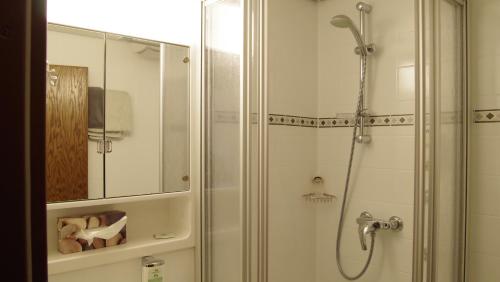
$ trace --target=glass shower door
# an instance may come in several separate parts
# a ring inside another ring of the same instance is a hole
[[[468,109],[465,42],[466,20],[465,2],[460,0],[416,0],[417,7],[418,37],[417,53],[418,59],[417,88],[418,92],[417,115],[416,179],[415,240],[414,249],[413,282],[459,282],[464,281],[464,263],[465,253],[464,248],[466,232],[465,225],[465,218],[467,187],[467,163]]]
[[[434,96],[435,110],[434,163],[435,167],[434,176],[433,200],[434,204],[434,228],[431,229],[434,234],[432,250],[434,254],[432,269],[432,281],[449,282],[461,281],[461,274],[463,233],[462,219],[460,217],[463,206],[465,182],[464,169],[465,135],[463,114],[467,112],[464,108],[464,81],[463,64],[464,60],[463,43],[463,6],[457,1],[440,0],[435,5],[436,23],[435,52],[435,91]]]
[[[204,36],[204,85],[203,103],[205,107],[204,111],[204,154],[203,169],[204,181],[202,190],[203,196],[203,259],[202,263],[203,271],[203,282],[243,282],[243,248],[244,243],[243,234],[244,178],[242,170],[244,159],[242,155],[244,143],[243,133],[243,111],[242,104],[243,100],[241,62],[243,39],[242,20],[242,1],[236,0],[205,1]]]

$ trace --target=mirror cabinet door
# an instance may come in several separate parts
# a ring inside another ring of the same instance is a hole
[[[190,176],[189,172],[190,166],[190,117],[190,101],[189,97],[190,89],[190,70],[189,47],[170,44],[162,44],[162,51],[164,55],[162,62],[163,67],[162,78],[162,152],[162,192],[173,192],[189,190]]]
[[[105,129],[107,142],[110,146],[105,155],[106,189],[106,197],[111,197],[146,194],[160,193],[160,163],[161,159],[160,150],[161,146],[160,129],[161,94],[160,67],[161,51],[159,43],[122,36],[107,34],[106,43],[106,54]]]
[[[93,131],[98,122],[104,123],[104,95],[104,54],[105,42],[104,33],[84,30],[49,24],[47,35],[47,85],[46,108],[46,178],[47,202],[102,198],[104,194],[103,156],[101,148],[103,137],[102,132]]]

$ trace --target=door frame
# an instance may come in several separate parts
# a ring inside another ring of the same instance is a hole
[[[415,153],[414,208],[413,260],[412,282],[434,282],[435,276],[434,266],[436,261],[434,249],[437,242],[436,233],[436,211],[440,203],[434,198],[436,190],[434,183],[439,175],[439,169],[434,164],[435,154],[436,123],[435,94],[435,38],[435,6],[438,0],[415,0],[415,97]],[[445,0],[451,3],[462,7],[462,43],[462,66],[463,84],[462,141],[462,183],[460,189],[460,196],[459,211],[456,215],[459,226],[459,241],[460,251],[454,267],[457,272],[458,282],[466,281],[467,265],[467,251],[468,199],[467,191],[469,178],[468,173],[469,135],[470,113],[468,73],[468,50],[467,41],[468,9],[466,0]]]
[[[0,116],[3,121],[0,127],[4,134],[0,151],[4,162],[2,173],[2,194],[4,201],[1,206],[0,210],[4,215],[8,215],[11,223],[0,236],[0,241],[9,243],[5,245],[11,264],[3,269],[4,280],[19,281],[47,281],[46,221],[44,160],[45,134],[45,101],[46,65],[46,0],[21,0],[19,1],[2,1],[0,5],[0,50],[3,71],[0,79],[3,89]]]

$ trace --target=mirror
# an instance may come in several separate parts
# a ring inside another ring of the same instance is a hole
[[[54,202],[105,198],[189,190],[189,104],[190,98],[189,63],[189,47],[127,36],[58,25],[49,24],[47,37],[46,160],[46,178],[47,202]]]

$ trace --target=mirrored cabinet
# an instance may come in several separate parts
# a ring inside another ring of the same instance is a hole
[[[46,110],[46,178],[47,202],[56,202],[117,197],[189,190],[190,175],[189,171],[190,125],[189,116],[190,94],[190,47],[115,34],[53,24],[49,24],[47,38],[47,87]]]

